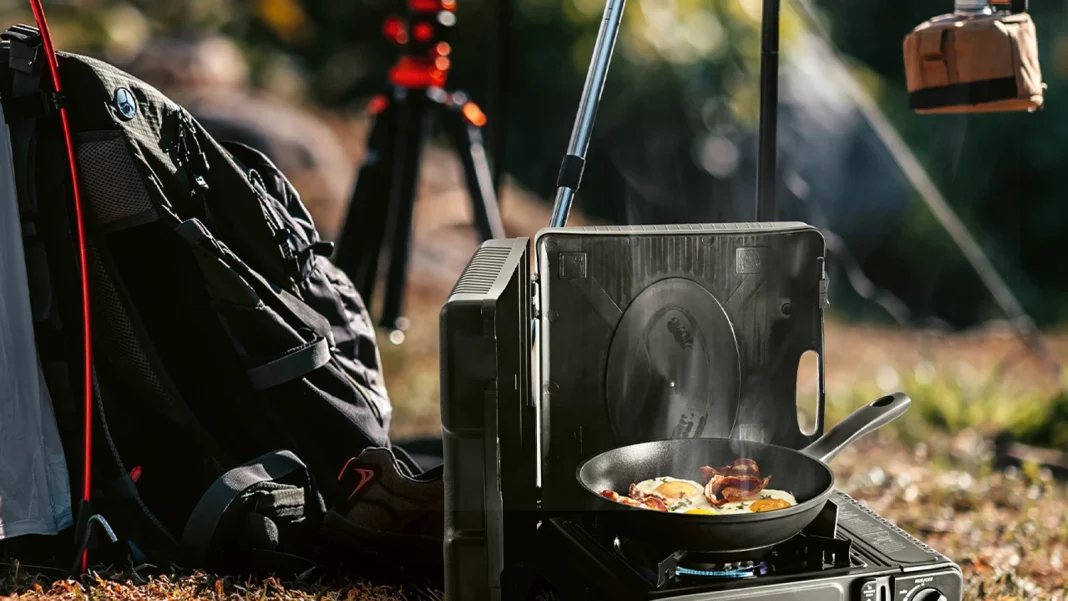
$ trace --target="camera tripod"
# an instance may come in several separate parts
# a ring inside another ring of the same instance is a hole
[[[359,171],[334,262],[349,275],[370,309],[383,248],[389,244],[388,274],[379,325],[396,331],[405,329],[408,322],[401,317],[409,256],[416,186],[424,140],[435,123],[439,122],[460,157],[478,232],[483,240],[504,236],[492,175],[486,156],[481,129],[487,121],[483,111],[462,92],[444,90],[450,63],[450,47],[443,33],[455,23],[455,0],[409,0],[407,24],[393,16],[385,22],[384,33],[404,50],[390,71],[388,92],[373,99],[368,108],[374,122],[368,141],[366,158]],[[390,336],[395,343],[403,340],[403,336]]]

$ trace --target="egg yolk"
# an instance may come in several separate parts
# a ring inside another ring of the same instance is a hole
[[[717,514],[717,510],[710,508],[696,508],[685,511],[684,513],[688,514],[709,515],[713,515]]]
[[[691,496],[697,493],[698,489],[691,484],[685,482],[669,481],[661,484],[653,490],[658,493],[669,499],[680,499]]]
[[[750,506],[750,510],[755,513],[775,510],[785,508],[790,506],[789,502],[783,499],[772,498],[770,499],[764,499],[753,502]]]

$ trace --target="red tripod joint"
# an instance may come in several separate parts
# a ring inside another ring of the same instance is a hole
[[[390,71],[389,76],[390,82],[399,87],[414,89],[433,87],[444,87],[447,77],[448,59],[443,59],[447,62],[442,65],[446,69],[441,69],[432,60],[414,57],[402,56]]]
[[[443,11],[453,12],[456,8],[456,4],[455,0],[409,0],[408,6],[411,12],[435,13]]]
[[[396,86],[416,89],[434,87],[444,87],[451,64],[451,46],[445,39],[447,32],[455,23],[456,0],[409,0],[406,21],[392,15],[384,23],[383,32],[387,39],[403,47],[403,52],[388,74],[391,81]]]

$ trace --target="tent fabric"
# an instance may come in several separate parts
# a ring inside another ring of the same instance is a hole
[[[71,498],[67,467],[51,400],[37,356],[12,159],[12,152],[7,123],[0,108],[0,253],[0,539],[26,535],[54,535],[72,524]]]

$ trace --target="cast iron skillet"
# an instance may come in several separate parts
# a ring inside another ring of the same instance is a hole
[[[758,553],[797,535],[817,517],[834,488],[834,475],[826,463],[857,439],[892,421],[905,412],[912,401],[905,394],[897,393],[876,400],[855,412],[806,448],[799,450],[763,443],[717,438],[676,439],[641,443],[613,449],[588,459],[577,470],[577,479],[596,499],[599,520],[607,520],[616,533],[645,539],[677,549],[731,555]],[[718,467],[730,464],[737,458],[751,458],[758,462],[761,477],[772,476],[767,488],[790,491],[799,503],[787,508],[759,513],[704,515],[662,512],[623,505],[599,496],[602,490],[609,489],[626,496],[629,484],[656,477],[669,476],[704,483],[699,467],[704,466]]]

